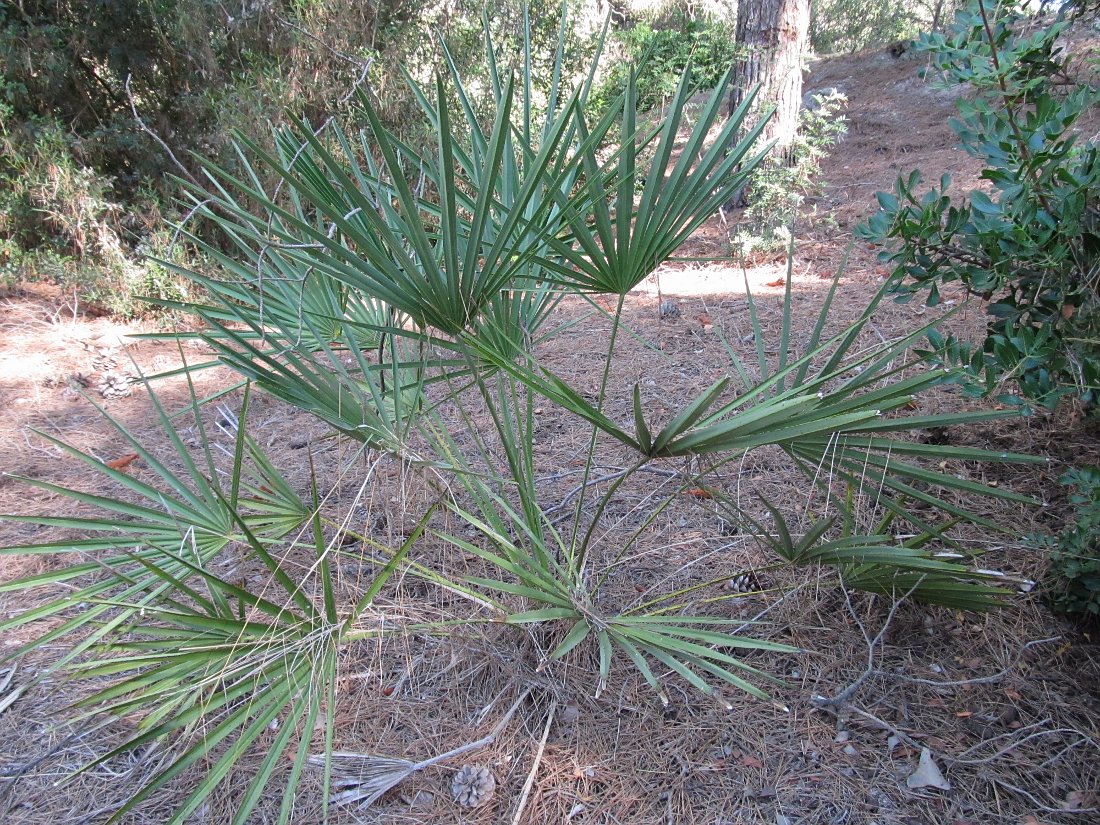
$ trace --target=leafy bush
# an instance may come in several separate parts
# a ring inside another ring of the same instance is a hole
[[[899,3],[892,0],[819,0],[811,5],[810,39],[815,51],[821,54],[829,54],[842,51],[852,52],[883,45],[900,39],[912,37],[918,32],[912,15],[904,3]]]
[[[713,89],[739,54],[733,27],[729,23],[704,17],[700,19],[677,12],[668,19],[654,23],[640,22],[628,29],[615,31],[612,36],[618,49],[624,53],[624,59],[615,63],[601,83],[592,93],[589,103],[591,112],[602,113],[625,89],[629,72],[636,66],[639,110],[647,111],[662,105],[672,97],[686,68],[691,67],[691,80],[693,87],[702,90]]]
[[[1096,619],[1100,618],[1100,468],[1086,467],[1072,470],[1061,479],[1061,483],[1075,488],[1068,500],[1074,509],[1074,523],[1056,535],[1034,535],[1029,538],[1032,545],[1048,551],[1050,564],[1047,577],[1047,597],[1053,607],[1062,612],[1080,614]]]
[[[28,1],[0,4],[0,133],[0,278],[10,284],[22,277],[58,277],[83,300],[122,314],[139,312],[138,293],[151,279],[157,296],[179,293],[179,284],[163,281],[162,272],[143,264],[140,253],[158,245],[151,227],[135,217],[146,211],[174,216],[170,176],[198,173],[192,152],[216,159],[223,168],[237,170],[231,135],[241,133],[271,150],[269,123],[293,111],[318,127],[331,115],[353,122],[357,114],[346,104],[357,85],[384,91],[380,115],[397,136],[417,146],[435,141],[403,79],[404,71],[424,81],[441,63],[438,41],[443,40],[460,66],[469,69],[482,57],[481,17],[485,12],[491,31],[510,46],[522,41],[526,8],[531,6],[532,89],[540,92],[549,87],[559,28],[556,0],[463,0],[453,3],[266,0],[229,7],[211,0],[113,0],[109,2]],[[564,71],[572,76],[582,35],[567,27],[563,45]],[[482,99],[473,100],[480,113],[488,109],[492,91],[486,81]],[[515,54],[504,49],[501,61],[514,61]],[[487,82],[487,67],[477,69]]]
[[[821,161],[847,131],[845,111],[847,100],[843,94],[832,90],[812,98],[813,104],[802,109],[799,114],[799,127],[787,158],[771,155],[763,161],[752,177],[749,186],[748,206],[729,235],[734,253],[744,258],[756,252],[771,252],[789,247],[793,227],[807,198],[820,191]]]
[[[912,399],[945,379],[940,371],[914,371],[903,355],[923,329],[866,347],[863,333],[883,295],[878,293],[850,327],[825,336],[838,276],[803,347],[793,346],[790,278],[782,307],[781,332],[767,347],[755,303],[748,301],[758,349],[748,364],[731,347],[728,373],[669,416],[652,408],[639,384],[624,387],[616,350],[626,297],[742,185],[762,158],[752,152],[763,124],[737,138],[753,96],[724,120],[726,80],[689,119],[693,79],[683,74],[657,135],[637,122],[638,87],[633,78],[605,116],[591,123],[584,115],[588,84],[569,94],[554,84],[544,111],[491,63],[496,105],[490,122],[480,120],[456,65],[414,94],[439,141],[422,152],[391,134],[368,95],[360,98],[368,128],[354,139],[333,121],[321,136],[305,121],[275,131],[272,151],[242,139],[240,177],[208,162],[211,186],[190,189],[196,215],[219,226],[227,245],[191,238],[220,269],[212,278],[165,261],[205,290],[205,302],[165,302],[202,320],[195,333],[252,385],[310,412],[345,438],[400,459],[431,494],[407,540],[389,547],[353,529],[352,512],[330,513],[312,476],[307,493],[296,491],[247,433],[248,389],[237,412],[220,406],[213,433],[193,392],[188,421],[200,450],[176,433],[174,417],[158,409],[171,461],[116,426],[149,472],[138,478],[45,435],[49,441],[111,482],[93,495],[30,479],[28,483],[100,510],[96,517],[12,516],[12,520],[76,530],[77,536],[2,552],[69,554],[75,564],[0,586],[7,592],[70,585],[60,596],[0,622],[0,631],[37,626],[42,634],[5,657],[65,643],[69,649],[53,667],[99,681],[84,703],[94,712],[143,719],[132,738],[97,761],[154,740],[170,739],[162,769],[114,815],[115,822],[194,764],[208,771],[181,802],[173,821],[184,821],[224,782],[238,788],[236,822],[246,822],[274,777],[283,791],[279,822],[290,822],[304,764],[323,766],[322,804],[330,802],[339,671],[347,645],[400,633],[408,645],[479,623],[514,629],[517,646],[539,631],[539,669],[592,662],[595,694],[616,680],[644,679],[665,703],[671,678],[721,700],[721,688],[764,697],[769,674],[740,658],[743,650],[794,651],[784,644],[747,636],[721,603],[739,595],[721,587],[744,571],[719,569],[708,582],[625,597],[615,588],[650,525],[686,491],[704,489],[721,515],[795,566],[834,566],[846,586],[964,609],[993,608],[1007,595],[966,564],[935,553],[938,545],[967,550],[944,534],[961,520],[996,528],[970,503],[987,496],[1024,503],[1028,499],[925,464],[924,460],[1034,461],[1030,457],[925,444],[895,437],[898,432],[1003,418],[1010,410],[911,417]],[[609,296],[615,305],[594,399],[551,370],[540,357],[555,334],[551,311],[564,294]],[[718,470],[762,447],[787,461],[823,508],[805,532],[769,501],[744,502],[725,490]],[[559,517],[547,503],[535,415],[547,405],[590,432],[575,503]],[[648,491],[649,509],[630,532],[609,517],[621,488],[655,462],[671,459],[683,470],[665,489]],[[387,602],[390,577],[446,590],[449,613],[433,622]],[[602,489],[592,475],[608,447],[628,468]],[[252,779],[230,776],[262,746]],[[630,412],[617,421],[608,400],[619,390]],[[372,800],[390,787],[377,770]],[[461,102],[457,121],[446,103],[452,94]],[[259,581],[229,573],[247,565]],[[345,535],[369,550],[346,550]]]
[[[150,250],[162,255],[180,255],[181,248],[171,249],[171,233],[152,228],[160,219],[157,193],[144,189],[129,200],[139,217],[125,214],[111,181],[79,161],[79,146],[52,121],[24,125],[17,133],[0,130],[0,148],[4,149],[0,167],[0,279],[10,287],[21,281],[48,281],[90,305],[123,316],[135,316],[149,309],[140,299],[147,295],[182,298],[190,295],[186,281],[141,256]]]
[[[1025,398],[1050,407],[1069,393],[1094,406],[1100,398],[1100,310],[1095,266],[1100,249],[1100,149],[1093,143],[1080,144],[1074,128],[1079,118],[1100,99],[1095,89],[1082,86],[1062,91],[1070,59],[1057,44],[1068,23],[1062,20],[1026,32],[1026,19],[1013,3],[999,3],[991,10],[980,0],[957,17],[948,34],[923,35],[916,47],[930,56],[932,77],[941,76],[948,88],[967,83],[974,93],[958,99],[959,118],[951,122],[964,150],[984,163],[982,178],[990,184],[964,198],[947,194],[951,179],[945,175],[938,186],[921,193],[919,170],[899,177],[894,194],[878,193],[880,209],[859,232],[865,238],[888,247],[881,257],[894,266],[894,289],[903,301],[925,291],[929,306],[939,303],[941,286],[956,281],[988,304],[991,320],[981,346],[936,334],[930,337],[936,359],[964,366],[967,391],[974,395],[990,394],[1011,378]]]

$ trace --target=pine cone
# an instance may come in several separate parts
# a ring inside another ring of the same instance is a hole
[[[92,365],[95,370],[110,370],[117,366],[117,349],[110,347],[102,347],[97,350],[97,354],[92,358]]]
[[[107,399],[121,398],[132,395],[133,376],[125,373],[107,372],[102,375],[99,381],[98,389],[101,396]]]
[[[738,593],[749,593],[759,591],[763,589],[762,583],[756,574],[751,570],[740,574],[728,580],[726,587],[732,591]]]
[[[481,806],[490,800],[494,794],[496,783],[493,775],[488,768],[474,765],[465,765],[458,771],[452,782],[452,794],[456,802],[462,806],[471,808]]]

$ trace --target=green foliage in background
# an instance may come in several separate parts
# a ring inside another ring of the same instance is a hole
[[[1060,482],[1073,488],[1068,500],[1073,509],[1072,523],[1055,536],[1034,534],[1028,538],[1033,546],[1047,551],[1050,563],[1045,584],[1046,595],[1052,607],[1066,613],[1077,614],[1094,619],[1100,618],[1100,469],[1091,466],[1069,471]]]
[[[424,81],[440,63],[439,39],[444,41],[461,69],[489,80],[483,60],[482,14],[511,62],[524,39],[523,1],[509,0],[419,3],[411,0],[286,0],[228,5],[216,0],[116,0],[23,0],[0,6],[0,284],[11,286],[22,280],[49,280],[86,302],[127,316],[141,312],[140,295],[183,297],[184,285],[143,262],[144,254],[180,259],[195,254],[160,232],[161,217],[178,219],[170,175],[198,175],[197,155],[215,158],[230,169],[237,161],[228,137],[237,132],[262,143],[271,139],[270,123],[290,114],[303,117],[315,128],[334,115],[351,123],[356,115],[346,104],[357,87],[373,89],[379,99],[379,117],[404,139],[418,145],[433,140],[402,77],[405,70]],[[530,45],[535,91],[546,94],[559,31],[556,1],[533,0]],[[562,54],[569,72],[578,65],[581,39],[570,26]],[[482,115],[491,108],[488,90],[473,101]]]
[[[674,94],[682,73],[690,66],[692,85],[703,92],[714,88],[739,54],[732,20],[720,20],[705,16],[695,17],[677,8],[674,13],[659,20],[638,22],[629,28],[613,31],[611,48],[622,52],[624,60],[615,62],[590,98],[590,106],[593,112],[602,112],[625,89],[631,67],[636,67],[639,110],[646,111],[664,105]]]
[[[819,194],[821,189],[821,162],[847,131],[845,112],[848,99],[834,89],[811,97],[811,105],[803,107],[799,114],[799,126],[787,157],[769,156],[753,175],[749,189],[748,205],[730,232],[731,247],[735,255],[744,258],[760,252],[774,252],[788,247],[807,198]]]
[[[851,52],[882,47],[895,41],[912,39],[921,31],[938,31],[966,0],[814,0],[811,6],[811,43],[818,54],[829,54],[842,51]]]
[[[921,37],[917,47],[933,61],[930,74],[952,89],[965,82],[974,93],[958,100],[959,117],[951,124],[964,150],[982,162],[985,186],[966,197],[949,195],[950,177],[944,176],[937,187],[922,191],[919,170],[899,177],[894,194],[878,193],[881,209],[859,232],[864,238],[888,247],[881,257],[894,267],[895,290],[904,300],[923,292],[929,305],[939,304],[941,286],[956,282],[988,304],[990,318],[985,339],[977,345],[937,334],[930,336],[936,359],[964,367],[966,391],[977,396],[996,392],[1010,380],[1026,400],[1051,407],[1068,394],[1094,406],[1100,398],[1100,296],[1097,289],[1100,254],[1100,147],[1079,137],[1074,125],[1100,98],[1095,88],[1067,83],[1070,57],[1057,46],[1067,22],[1027,27],[1028,19],[1011,3],[986,4],[980,0],[958,15],[949,32]]]

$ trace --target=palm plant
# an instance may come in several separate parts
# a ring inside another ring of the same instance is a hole
[[[217,278],[173,267],[206,289],[204,303],[175,304],[204,322],[198,335],[244,378],[366,446],[428,465],[446,481],[440,504],[466,531],[431,522],[431,508],[399,548],[374,547],[384,560],[349,605],[332,581],[332,549],[317,499],[303,500],[239,426],[226,470],[215,459],[194,392],[191,401],[207,463],[195,464],[163,409],[162,426],[184,472],[181,476],[117,425],[162,483],[159,487],[112,469],[55,440],[69,455],[91,464],[124,489],[126,495],[93,495],[28,481],[107,512],[105,518],[11,517],[95,535],[5,552],[61,552],[93,560],[2,587],[11,591],[77,581],[78,591],[0,625],[1,630],[56,616],[63,621],[14,654],[69,635],[73,647],[58,665],[87,678],[113,678],[85,702],[105,714],[145,711],[143,726],[121,749],[185,732],[193,736],[167,769],[117,813],[117,818],[202,758],[213,764],[204,780],[183,802],[174,822],[191,814],[276,718],[281,728],[239,806],[236,821],[245,821],[285,753],[292,754],[280,820],[286,821],[317,721],[324,716],[323,766],[333,744],[332,695],[340,646],[383,631],[369,620],[369,606],[398,567],[467,597],[479,607],[467,620],[544,627],[554,640],[539,667],[590,649],[598,661],[597,693],[612,679],[615,656],[625,659],[665,702],[664,680],[674,676],[711,695],[723,684],[762,698],[768,674],[736,657],[739,650],[793,651],[734,631],[709,589],[742,571],[626,605],[602,599],[610,577],[678,491],[708,485],[708,497],[730,520],[793,565],[835,565],[847,585],[969,609],[987,609],[1005,596],[968,568],[935,555],[959,521],[990,525],[967,501],[983,495],[1026,502],[1010,491],[980,485],[923,464],[931,449],[897,434],[1009,415],[1006,411],[909,415],[912,398],[951,377],[909,362],[904,353],[928,328],[868,347],[859,338],[885,292],[878,293],[855,322],[833,336],[824,335],[839,275],[801,352],[792,346],[790,277],[774,356],[765,351],[765,331],[749,295],[757,359],[749,365],[729,346],[730,372],[657,427],[634,386],[631,420],[617,421],[606,402],[616,381],[616,345],[626,296],[740,186],[767,151],[741,125],[752,98],[720,124],[724,83],[695,111],[687,70],[659,128],[637,123],[634,74],[616,105],[593,124],[584,115],[592,75],[571,94],[562,93],[560,50],[544,114],[536,115],[528,52],[520,86],[497,65],[491,42],[488,51],[494,115],[484,123],[453,61],[430,93],[409,80],[439,141],[427,152],[404,144],[384,128],[368,95],[359,96],[367,130],[357,138],[334,126],[316,133],[304,121],[276,132],[274,152],[242,140],[238,174],[208,164],[206,190],[191,189],[193,212],[216,225],[231,248],[193,237],[222,268]],[[538,354],[555,341],[549,312],[564,295],[613,295],[611,330],[595,402],[543,364]],[[826,503],[801,536],[771,502],[743,502],[710,484],[711,472],[762,447],[778,447]],[[590,427],[583,477],[572,518],[560,530],[539,487],[534,443],[535,409],[548,403]],[[599,528],[621,487],[652,463],[688,459],[672,490],[613,546]],[[406,555],[423,538],[473,555],[483,568],[461,579],[410,561]],[[586,495],[602,436],[633,461],[601,495]],[[217,567],[229,553],[255,566],[268,581],[260,590],[243,586]],[[874,490],[879,529],[858,530],[852,490]],[[937,458],[1032,462],[1027,456],[937,446]],[[894,520],[910,521],[919,538],[900,541],[886,529]],[[296,552],[312,557],[304,576],[285,561]],[[483,412],[493,424],[489,433],[472,423]],[[447,101],[457,98],[457,124]]]
[[[750,154],[761,128],[740,135],[745,106],[719,127],[720,91],[709,96],[679,145],[693,91],[686,72],[658,129],[638,125],[633,77],[616,105],[594,125],[584,118],[586,84],[567,97],[553,87],[544,121],[534,126],[529,87],[517,106],[514,84],[490,59],[490,77],[497,104],[490,128],[484,128],[452,62],[449,73],[465,122],[453,124],[442,77],[433,96],[409,80],[439,139],[432,153],[421,153],[385,132],[368,97],[361,98],[370,137],[357,143],[334,129],[331,150],[307,127],[280,134],[281,156],[246,147],[294,203],[294,216],[256,183],[263,177],[245,162],[250,184],[211,167],[218,194],[194,193],[203,214],[255,249],[275,247],[300,268],[411,318],[413,330],[375,323],[356,325],[444,356],[396,361],[391,368],[419,375],[419,386],[446,384],[440,396],[470,416],[468,389],[489,412],[506,468],[495,463],[489,441],[477,438],[479,456],[463,455],[435,413],[421,409],[413,422],[436,461],[458,475],[470,503],[450,506],[489,540],[491,551],[447,533],[443,537],[517,579],[481,578],[475,586],[540,601],[544,608],[510,614],[516,622],[563,620],[573,623],[551,658],[562,657],[595,630],[605,680],[614,643],[651,679],[643,651],[702,687],[696,668],[729,681],[733,674],[681,643],[661,647],[671,619],[653,604],[647,647],[590,607],[602,576],[592,576],[587,560],[597,525],[583,526],[581,495],[567,536],[553,530],[539,500],[531,451],[533,407],[548,400],[593,428],[584,479],[588,481],[599,431],[637,453],[636,463],[594,504],[596,523],[619,487],[652,460],[704,456],[723,463],[761,446],[779,445],[849,523],[852,514],[836,487],[865,485],[881,492],[877,504],[936,540],[944,533],[905,505],[917,500],[957,519],[983,523],[981,516],[956,503],[957,494],[1026,499],[919,465],[928,448],[893,434],[1001,416],[1005,412],[904,416],[913,397],[946,379],[940,371],[912,372],[903,353],[927,328],[855,353],[854,346],[884,294],[876,295],[856,322],[828,340],[823,333],[840,276],[833,284],[804,352],[792,352],[789,278],[776,360],[765,357],[763,330],[749,296],[757,345],[756,378],[731,348],[731,375],[711,385],[657,431],[652,430],[635,387],[633,422],[616,422],[604,410],[625,296],[735,190],[765,153]],[[877,535],[829,537],[825,520],[804,537],[804,548],[788,562],[814,560],[845,567],[849,581],[889,592],[894,576],[917,576],[920,596],[976,609],[988,606],[999,591],[975,582],[966,568]],[[552,340],[552,331],[538,335],[550,301],[565,293],[610,294],[618,299],[595,403],[537,362],[535,342]],[[318,394],[312,377],[334,369],[260,313],[255,300],[234,302],[239,321],[257,336],[278,334],[284,350],[277,356],[263,354],[204,308],[195,308],[213,327],[225,360],[255,378],[258,361],[272,364],[264,385],[308,410]],[[954,449],[954,458],[1030,462],[1028,457]],[[238,266],[236,289],[263,291],[262,277]],[[743,526],[760,527],[738,502],[718,497]],[[239,203],[259,203],[266,217],[251,217]],[[370,384],[375,373],[363,364],[354,381]],[[415,190],[406,180],[414,173],[425,183]]]
[[[369,617],[369,606],[421,533],[418,529],[397,549],[376,546],[384,560],[350,605],[343,605],[332,577],[333,544],[325,538],[318,502],[305,502],[246,431],[249,395],[247,387],[226,447],[208,432],[193,388],[190,411],[203,448],[202,461],[196,461],[154,393],[150,393],[172,456],[161,458],[106,412],[102,412],[156,480],[146,481],[40,432],[72,459],[86,463],[103,476],[107,493],[91,494],[30,478],[21,481],[104,512],[104,516],[4,516],[6,520],[63,528],[91,537],[3,548],[2,553],[64,554],[83,560],[54,571],[0,584],[0,592],[63,589],[64,595],[0,623],[0,633],[45,624],[50,628],[3,657],[6,662],[60,639],[69,645],[67,653],[38,674],[37,680],[57,672],[101,685],[77,703],[91,714],[117,719],[136,714],[141,720],[124,741],[85,766],[82,771],[140,747],[170,738],[179,744],[166,766],[113,814],[112,823],[199,761],[208,765],[206,777],[180,804],[171,821],[184,822],[276,721],[280,728],[239,804],[234,822],[245,822],[287,752],[292,765],[283,796],[282,821],[288,821],[304,764],[323,708],[333,704],[339,647],[382,632]],[[332,746],[332,715],[323,719],[324,740]],[[303,579],[296,554],[311,560]]]

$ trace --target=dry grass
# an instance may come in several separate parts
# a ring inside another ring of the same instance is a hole
[[[727,692],[732,712],[672,681],[672,704],[665,710],[635,671],[618,665],[602,697],[592,698],[597,669],[594,654],[583,646],[561,662],[538,670],[553,634],[489,625],[447,638],[416,635],[350,647],[342,659],[336,708],[337,749],[419,761],[484,737],[525,692],[516,712],[491,745],[418,772],[367,810],[336,808],[332,822],[428,823],[628,823],[995,823],[1095,821],[1100,803],[1100,655],[1092,642],[1049,614],[1034,593],[1019,595],[1009,609],[979,617],[843,594],[831,574],[779,569],[767,573],[766,591],[722,603],[730,617],[764,622],[749,632],[804,649],[797,655],[754,654],[748,661],[783,678],[772,704]],[[961,184],[976,173],[945,127],[951,100],[923,90],[911,62],[865,54],[816,65],[812,87],[837,86],[850,97],[851,134],[826,165],[827,191],[817,208],[841,228],[830,230],[822,219],[804,228],[793,268],[797,340],[803,340],[856,221],[873,209],[873,193],[913,166],[955,172]],[[635,335],[622,337],[609,413],[630,421],[629,387],[639,381],[645,406],[659,421],[726,370],[728,360],[718,333],[748,356],[744,276],[757,295],[764,324],[778,316],[784,266],[767,262],[745,273],[733,267],[676,265],[659,272],[661,296],[679,300],[679,319],[659,319],[656,282],[630,296],[623,319]],[[98,483],[29,431],[42,428],[106,459],[125,451],[91,408],[66,386],[68,376],[92,370],[96,342],[123,332],[108,321],[65,314],[47,294],[6,297],[0,387],[7,413],[0,425],[7,446],[0,470],[82,487]],[[61,784],[69,772],[123,740],[132,719],[97,727],[67,708],[89,687],[51,680],[31,688],[0,714],[0,822],[100,822],[168,756],[155,749],[119,759]],[[351,512],[355,529],[398,542],[434,494],[423,474],[325,438],[323,428],[302,414],[257,398],[252,429],[304,494],[311,456],[333,512]],[[1011,529],[1004,537],[975,533],[965,538],[988,551],[986,565],[1036,579],[1043,562],[1015,539],[1060,514],[1056,479],[1066,464],[1099,454],[1096,435],[1067,411],[1006,426],[937,434],[953,442],[1050,455],[1052,467],[958,468],[1051,502],[1042,512],[994,502],[986,514]],[[648,530],[629,561],[611,576],[603,599],[617,607],[727,572],[771,565],[764,549],[730,531],[705,502],[682,495]],[[540,417],[536,451],[545,506],[567,518],[581,477],[588,430],[547,410]],[[790,513],[810,507],[799,478],[771,452],[763,450],[721,470],[714,482],[743,500],[757,490]],[[581,391],[597,389],[592,357],[604,348],[610,323],[596,314],[563,334],[541,357]],[[409,577],[388,590],[376,609],[393,617],[470,616],[471,604]],[[632,529],[657,495],[676,489],[670,463],[625,485],[606,523],[614,533]],[[838,327],[856,316],[884,273],[870,250],[853,249],[834,321]],[[459,809],[450,798],[450,779],[463,762],[491,767],[498,785],[493,799],[480,809]],[[51,512],[72,505],[0,478],[0,512]],[[954,790],[909,790],[904,781],[917,764],[917,745],[931,749]],[[918,307],[885,305],[869,334],[890,337],[926,320]],[[194,818],[196,822],[224,823],[249,778],[242,770]],[[110,404],[108,408],[139,436],[153,427],[148,404],[141,391]],[[179,779],[127,821],[160,823],[197,776]],[[416,559],[454,574],[471,570],[475,560],[425,541]],[[168,347],[145,342],[124,347],[145,371],[162,369],[177,357]],[[294,823],[320,822],[319,776],[310,774],[297,802]],[[49,557],[0,557],[0,581],[28,575],[54,563]],[[687,255],[724,250],[724,230],[717,220],[698,235]],[[0,545],[47,540],[47,531],[0,523]],[[611,477],[625,465],[625,456],[601,442],[599,475]],[[337,571],[351,590],[365,573],[351,547]],[[921,401],[921,413],[958,408],[961,398],[947,391]],[[21,666],[13,686],[59,653],[49,647]],[[0,610],[6,617],[32,605],[20,597],[0,593]],[[960,330],[984,323],[981,307],[972,307],[954,321]],[[178,382],[161,391],[170,408],[185,402],[185,387]],[[212,370],[201,377],[207,390],[227,384],[228,373]],[[278,810],[274,793],[253,816],[260,823]],[[563,322],[588,309],[575,301],[558,309]]]

